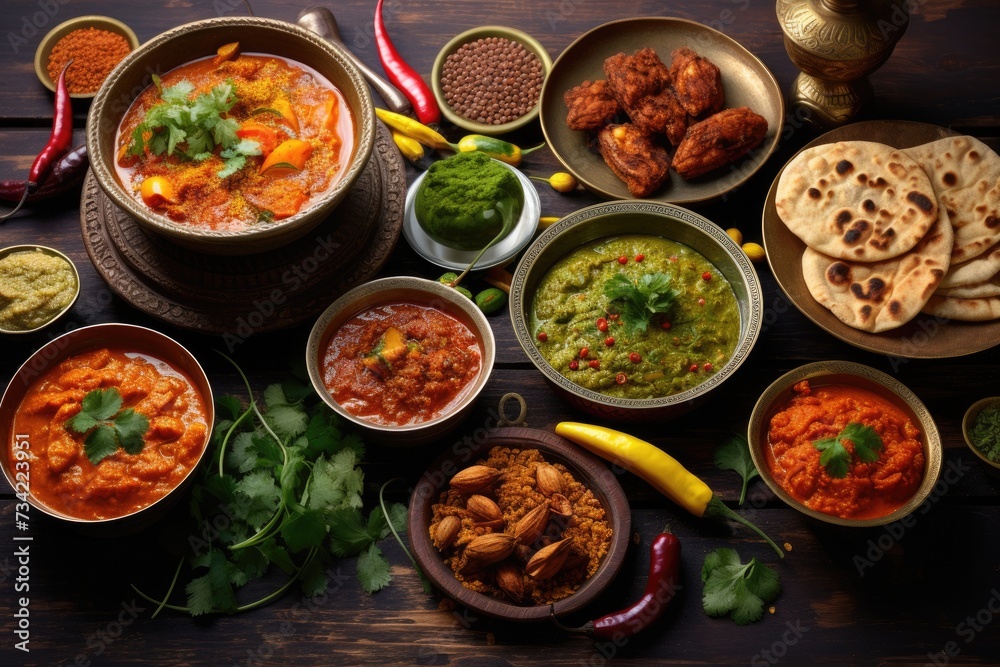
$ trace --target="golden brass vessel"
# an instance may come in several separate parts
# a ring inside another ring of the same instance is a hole
[[[805,109],[809,122],[821,128],[829,129],[850,122],[872,95],[872,85],[867,77],[885,62],[904,33],[909,21],[908,0],[776,0],[776,11],[789,58],[801,71],[792,86],[789,101],[792,106]]]

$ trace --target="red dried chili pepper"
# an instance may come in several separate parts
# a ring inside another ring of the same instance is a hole
[[[39,188],[27,196],[27,203],[44,200],[71,191],[84,180],[89,162],[86,144],[82,144],[65,155],[57,161],[48,177],[44,179]],[[26,183],[22,180],[1,180],[0,185],[0,201],[17,202],[24,196]]]
[[[71,100],[65,82],[66,71],[73,61],[71,59],[64,67],[57,80],[55,98],[52,130],[45,146],[33,162],[20,200],[11,212],[0,216],[1,223],[18,212],[30,195],[39,188],[42,182],[51,171],[55,163],[71,147],[73,124]]]
[[[383,0],[378,0],[375,11],[374,22],[374,34],[381,64],[391,82],[398,87],[410,101],[419,121],[426,125],[440,122],[441,117],[440,110],[430,89],[419,74],[403,60],[390,39],[384,25],[382,10]]]
[[[680,542],[669,530],[669,526],[651,542],[650,548],[650,564],[647,582],[644,594],[638,601],[629,607],[589,622],[578,628],[569,628],[560,624],[554,615],[554,605],[550,606],[550,618],[557,626],[566,631],[586,634],[597,639],[610,640],[633,636],[654,622],[662,613],[671,599],[679,588],[680,558]]]

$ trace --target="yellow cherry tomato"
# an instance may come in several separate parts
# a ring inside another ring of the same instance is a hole
[[[756,243],[744,243],[741,248],[752,262],[758,262],[763,261],[766,257],[765,249],[760,245]]]
[[[725,231],[732,239],[737,245],[741,245],[743,241],[743,236],[739,229],[735,228],[730,228]]]

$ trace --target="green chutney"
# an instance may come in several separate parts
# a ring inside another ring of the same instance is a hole
[[[540,281],[532,305],[530,326],[540,353],[554,369],[581,387],[614,397],[634,399],[661,398],[689,390],[706,381],[730,360],[740,338],[740,315],[735,293],[720,272],[706,258],[687,246],[652,235],[625,235],[592,242],[558,261]],[[653,315],[645,331],[629,333],[614,305],[604,293],[604,284],[618,273],[634,281],[651,272],[669,275],[677,297],[669,312]]]
[[[431,165],[418,188],[413,206],[417,222],[432,239],[446,246],[461,250],[481,250],[502,231],[505,220],[517,221],[523,205],[523,194],[519,180],[511,169],[479,152],[456,153]]]

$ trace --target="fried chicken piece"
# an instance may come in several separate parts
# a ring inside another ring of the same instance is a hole
[[[563,95],[568,108],[567,119],[567,126],[572,130],[596,130],[612,121],[621,110],[621,106],[612,94],[605,79],[592,82],[588,80],[571,89]]]
[[[671,81],[680,103],[690,116],[698,116],[707,111],[715,112],[722,108],[724,100],[720,69],[709,60],[700,56],[686,46],[673,51],[670,72]]]
[[[683,138],[688,125],[688,114],[680,104],[673,90],[668,86],[656,95],[647,96],[641,99],[636,106],[626,109],[629,119],[642,131],[650,135],[665,134],[672,145],[677,146]]]
[[[615,174],[626,184],[631,195],[635,197],[644,197],[658,190],[669,177],[670,157],[665,148],[657,144],[646,134],[630,123],[612,124],[601,129],[598,135],[598,146],[602,157]]]
[[[768,130],[768,123],[764,118],[746,107],[740,107],[722,111],[689,127],[683,140],[677,148],[673,161],[673,168],[684,179],[691,179],[719,168],[743,156],[762,142]]]
[[[670,72],[652,48],[647,47],[637,51],[634,55],[628,56],[621,52],[605,59],[603,66],[611,92],[624,108],[634,108],[642,98],[659,93],[670,81]]]

